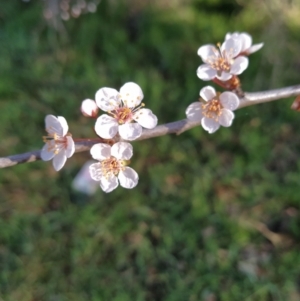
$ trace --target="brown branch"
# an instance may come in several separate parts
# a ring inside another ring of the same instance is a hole
[[[300,95],[300,84],[295,86],[288,87],[267,91],[251,93],[245,93],[244,97],[240,99],[240,104],[238,109],[253,105],[269,102],[281,99],[295,96]],[[145,129],[142,134],[137,140],[143,140],[174,133],[178,135],[196,126],[200,125],[200,121],[198,122],[192,122],[186,119],[158,126],[151,130]],[[22,163],[28,162],[32,162],[40,159],[40,150],[36,150],[29,152],[0,158],[0,168],[8,167]],[[80,142],[76,142],[76,148],[75,153],[80,152],[87,151],[96,143],[100,142],[95,139],[91,139],[86,141]]]

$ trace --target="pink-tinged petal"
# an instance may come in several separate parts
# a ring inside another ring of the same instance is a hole
[[[117,188],[119,184],[118,181],[117,177],[115,175],[111,175],[108,177],[102,177],[100,181],[100,186],[104,192],[108,193]]]
[[[227,57],[233,58],[237,56],[240,52],[242,45],[241,41],[238,39],[230,38],[223,43],[221,47],[221,52],[224,53],[224,51],[227,55]]]
[[[125,169],[119,173],[118,178],[121,186],[125,188],[130,189],[134,188],[138,183],[139,178],[138,175],[135,170],[129,167],[125,167]]]
[[[128,160],[132,157],[133,153],[133,148],[131,144],[126,142],[116,142],[111,148],[111,155],[120,160]]]
[[[57,171],[59,171],[64,165],[67,159],[65,152],[65,150],[61,150],[58,154],[55,155],[52,162],[53,164],[54,169]]]
[[[66,136],[67,142],[67,146],[65,151],[66,153],[66,157],[69,158],[74,154],[75,150],[75,144],[71,136]]]
[[[81,111],[84,116],[89,117],[95,118],[97,116],[99,109],[95,101],[90,99],[84,99],[86,100],[82,101],[81,107]]]
[[[225,127],[227,127],[231,126],[232,122],[234,118],[234,113],[231,111],[227,109],[222,109],[221,111],[221,115],[219,117],[219,124]]]
[[[232,78],[232,74],[225,72],[222,71],[221,75],[217,75],[216,77],[220,80],[222,81],[226,81]]]
[[[135,113],[134,114],[133,119],[137,122],[143,127],[148,129],[152,129],[155,127],[156,127],[158,121],[156,115],[154,115],[150,109],[149,109],[144,108],[139,110]]]
[[[204,65],[200,65],[197,70],[197,75],[201,80],[206,81],[211,80],[217,76],[217,72],[216,70],[211,68],[211,66],[207,64],[202,64]]]
[[[58,118],[53,115],[47,115],[45,118],[46,131],[51,134],[55,133],[61,136],[65,136],[63,134],[63,129],[60,122],[59,122]]]
[[[205,117],[201,120],[201,124],[204,129],[204,130],[209,131],[207,132],[211,134],[218,130],[220,126],[219,123],[214,120],[210,118]]]
[[[48,161],[52,159],[53,159],[54,155],[55,155],[53,151],[50,151],[50,149],[54,149],[48,144],[50,143],[54,146],[54,140],[53,140],[51,141],[50,141],[44,145],[41,151],[40,156],[41,154],[41,159],[44,161]]]
[[[205,63],[209,63],[210,62],[212,58],[217,58],[221,55],[220,54],[218,50],[215,46],[211,45],[204,45],[198,49],[197,53]]]
[[[106,159],[110,157],[111,155],[111,146],[107,144],[102,143],[98,143],[98,144],[93,145],[90,150],[90,153],[93,158],[93,159],[101,161]]]
[[[119,93],[116,89],[105,87],[100,89],[96,92],[95,99],[96,103],[101,110],[106,111],[113,111],[114,109],[119,107],[121,103],[120,100],[120,95]]]
[[[131,141],[136,139],[141,136],[142,132],[142,128],[140,124],[136,123],[128,123],[119,126],[119,133],[120,135],[123,139]]]
[[[238,108],[240,101],[237,95],[231,92],[227,91],[221,94],[219,98],[222,105],[225,109],[228,109],[232,111]]]
[[[120,88],[120,92],[122,99],[122,100],[126,107],[133,108],[139,105],[142,101],[144,97],[142,90],[138,84],[131,82],[129,82],[125,84]]]
[[[201,105],[202,104],[198,101],[193,103],[188,106],[185,113],[186,113],[187,119],[194,122],[199,122],[203,117]]]
[[[230,69],[231,74],[239,75],[240,74],[245,70],[248,66],[249,61],[247,57],[242,56],[238,56],[240,57],[237,57],[231,67],[231,71]]]
[[[206,101],[212,100],[216,95],[216,91],[215,90],[212,86],[206,86],[201,89],[199,94],[202,99]]]
[[[248,54],[248,55],[253,53],[261,49],[264,45],[264,43],[259,43],[261,44],[255,44],[248,49],[247,48],[246,54]]]
[[[61,116],[58,116],[57,119],[60,123],[62,130],[62,136],[65,136],[68,132],[68,126],[67,122],[65,118]]]
[[[89,166],[89,170],[91,178],[95,181],[100,181],[103,176],[102,170],[102,166],[101,163],[97,162],[98,163],[94,163]]]
[[[105,139],[110,139],[114,137],[117,134],[118,130],[118,123],[115,118],[112,117],[106,114],[102,114],[97,120],[95,126],[95,130],[97,134],[101,137]]]
[[[241,41],[242,45],[241,52],[243,52],[251,47],[252,43],[252,37],[247,33],[241,33],[239,34],[239,38]]]

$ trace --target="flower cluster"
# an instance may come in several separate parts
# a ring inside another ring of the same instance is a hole
[[[129,189],[134,188],[137,184],[139,179],[138,174],[128,166],[133,153],[133,146],[128,141],[137,140],[142,134],[143,128],[152,129],[157,126],[157,118],[150,109],[144,108],[142,101],[144,97],[142,90],[136,83],[128,82],[121,87],[119,91],[108,87],[101,88],[96,92],[95,100],[85,99],[81,105],[81,111],[84,116],[96,119],[94,127],[96,133],[99,137],[97,143],[92,146],[90,151],[92,158],[99,161],[88,166],[91,179],[98,182],[104,192],[110,192],[119,186]],[[185,111],[188,120],[201,124],[204,129],[210,133],[216,132],[220,126],[228,127],[232,124],[234,117],[233,111],[239,107],[240,102],[239,98],[235,92],[241,87],[237,75],[241,74],[248,66],[248,55],[260,49],[264,43],[252,45],[252,38],[248,33],[235,33],[225,35],[225,40],[222,44],[212,45],[204,45],[198,49],[198,54],[204,62],[197,70],[197,76],[204,81],[211,80],[230,91],[218,92],[211,86],[203,87],[200,91],[200,101],[190,104]],[[64,117],[59,116],[47,115],[45,119],[47,135],[43,137],[45,144],[41,151],[41,159],[47,161],[53,159],[53,168],[58,171],[64,166],[66,159],[71,157],[75,151],[75,143],[71,135],[68,131],[68,125]],[[97,117],[100,110],[106,113]]]
[[[204,63],[197,68],[197,75],[202,81],[207,81],[211,80],[223,87],[228,88],[231,90],[236,90],[240,88],[240,82],[237,76],[241,74],[248,66],[249,62],[247,55],[257,51],[263,46],[263,43],[252,45],[252,39],[250,35],[246,33],[240,33],[236,32],[226,34],[225,41],[221,44],[217,44],[217,48],[213,45],[205,45],[200,47],[197,52]],[[209,85],[200,90],[200,102],[195,102],[188,106],[186,110],[186,115],[189,120],[197,122],[201,122],[203,128],[210,133],[214,133],[221,125],[225,127],[231,126],[234,116],[233,110],[237,109],[240,103],[239,99],[235,93],[231,92],[216,93],[215,89]]]
[[[131,144],[127,142],[116,142],[123,139],[130,141],[134,140],[140,137],[142,133],[142,128],[153,129],[157,124],[157,117],[153,114],[151,110],[144,108],[142,101],[144,97],[142,90],[136,83],[130,82],[123,85],[119,92],[112,88],[105,87],[98,90],[95,96],[95,101],[91,99],[84,100],[81,105],[81,111],[84,116],[93,118],[97,118],[95,125],[95,132],[100,138],[101,143],[94,144],[90,151],[92,158],[100,162],[91,164],[89,168],[91,178],[98,182],[104,192],[109,192],[113,190],[120,184],[122,187],[130,189],[135,187],[138,182],[138,174],[131,168],[127,166],[130,162],[129,160],[133,154],[133,149]],[[68,131],[68,126],[64,117],[56,117],[52,115],[47,115],[45,119],[46,129],[49,135],[44,137],[45,145],[41,151],[41,159],[47,161],[53,159],[53,163],[54,169],[58,171],[64,166],[66,159],[72,156],[75,150],[75,143]],[[107,113],[97,117],[99,109]],[[116,143],[110,145],[112,141]]]

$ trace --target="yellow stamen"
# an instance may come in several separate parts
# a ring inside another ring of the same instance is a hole
[[[45,144],[47,144],[48,148],[46,149],[50,152],[53,152],[54,154],[58,154],[61,150],[62,149],[67,147],[67,141],[66,137],[62,137],[57,134],[50,129],[46,129],[46,130],[48,133],[48,135],[42,137]],[[68,133],[67,135],[70,135],[68,136],[72,135]]]
[[[218,121],[219,117],[220,115],[221,117],[221,110],[224,108],[219,100],[219,94],[221,93],[218,93],[216,97],[216,98],[213,99],[208,101],[209,102],[203,102],[201,103],[201,107],[203,111],[203,115],[208,118]]]
[[[130,162],[130,160],[119,160],[112,156],[100,162],[101,164],[101,170],[103,175],[107,178],[108,178],[112,175],[116,176],[120,173],[119,172],[124,170],[126,165],[127,166]]]

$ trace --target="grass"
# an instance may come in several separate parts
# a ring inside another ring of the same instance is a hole
[[[134,153],[131,165],[140,175],[138,187],[132,190],[118,189],[109,195],[99,191],[90,198],[71,189],[71,182],[81,167],[90,157],[88,153],[77,154],[69,160],[62,172],[56,173],[49,162],[36,162],[3,169],[0,174],[0,296],[4,301],[63,300],[142,300],[168,301],[195,300],[254,300],[299,300],[299,248],[300,228],[299,205],[299,114],[290,110],[291,99],[238,110],[233,126],[210,135],[198,127],[179,136],[167,136],[133,143]],[[94,137],[92,121],[81,116],[79,109],[82,99],[93,98],[98,88],[106,86],[118,88],[127,81],[135,81],[143,88],[146,105],[157,114],[160,124],[185,118],[184,109],[198,98],[199,90],[207,84],[196,78],[195,70],[201,62],[195,53],[201,44],[221,42],[226,32],[249,31],[256,42],[267,41],[263,49],[250,57],[250,66],[241,77],[245,91],[256,91],[296,84],[299,77],[297,67],[299,49],[297,31],[282,20],[264,15],[264,11],[257,12],[257,25],[249,16],[253,6],[241,6],[232,1],[194,1],[177,6],[144,7],[134,11],[130,5],[101,1],[98,12],[65,22],[65,32],[58,32],[45,24],[39,3],[7,1],[0,15],[0,115],[1,157],[41,148],[45,114],[65,116],[75,137]],[[280,43],[274,37],[281,37]]]

